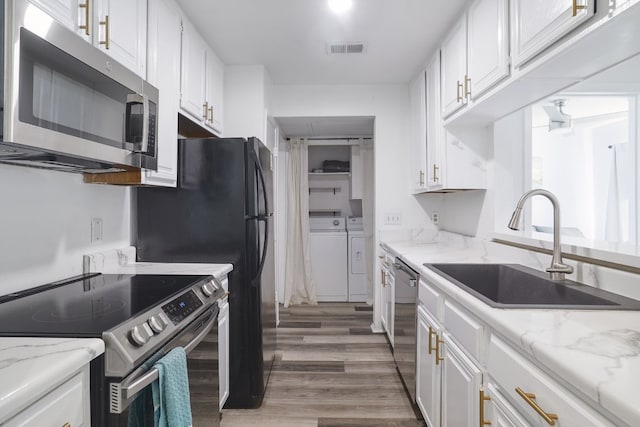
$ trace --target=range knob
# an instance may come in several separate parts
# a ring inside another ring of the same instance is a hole
[[[166,327],[167,323],[162,317],[158,316],[151,316],[147,321],[153,332],[158,333],[162,332]]]
[[[144,329],[143,327],[136,325],[130,331],[129,335],[129,339],[133,345],[139,347],[143,345],[148,341],[149,337],[148,333]]]
[[[211,297],[213,294],[214,290],[211,285],[210,283],[206,283],[202,285],[201,289],[205,296],[207,297]]]

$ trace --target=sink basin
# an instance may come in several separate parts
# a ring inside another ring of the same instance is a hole
[[[459,287],[493,307],[502,308],[532,308],[630,310],[640,310],[640,301],[628,298],[569,280],[552,281],[546,273],[516,264],[423,264],[428,268],[443,276]]]

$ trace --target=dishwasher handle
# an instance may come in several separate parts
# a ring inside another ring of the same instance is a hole
[[[400,261],[401,262],[395,261],[393,265],[394,270],[402,272],[409,276],[409,280],[410,286],[414,287],[417,285],[417,281],[419,277],[419,274],[405,264],[404,262]]]

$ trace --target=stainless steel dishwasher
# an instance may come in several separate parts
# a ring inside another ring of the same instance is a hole
[[[399,258],[396,258],[393,267],[395,278],[395,304],[394,333],[394,359],[402,380],[411,397],[411,401],[415,403],[416,379],[416,311],[418,296],[418,286],[419,274]]]

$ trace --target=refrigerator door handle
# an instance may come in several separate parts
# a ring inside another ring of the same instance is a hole
[[[269,223],[268,219],[271,215],[269,212],[269,207],[267,189],[266,190],[265,180],[262,168],[260,164],[259,159],[256,159],[256,168],[261,184],[263,192],[264,204],[265,210],[264,215],[258,215],[258,221],[264,222],[265,226],[264,240],[260,247],[262,248],[261,253],[261,258],[256,275],[254,279],[261,276],[264,265],[266,259],[267,247],[269,236]]]

